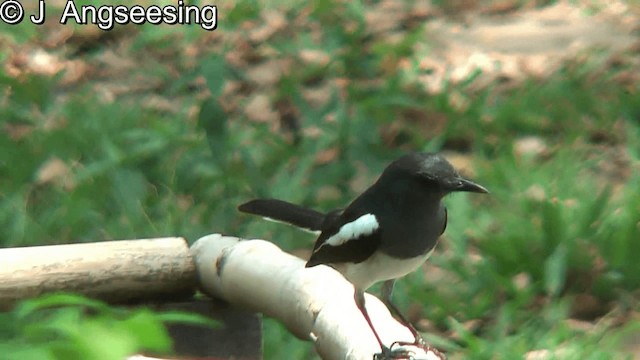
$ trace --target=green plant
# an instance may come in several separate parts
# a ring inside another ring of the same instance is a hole
[[[0,349],[5,359],[121,359],[140,352],[151,352],[157,354],[169,354],[171,350],[171,341],[164,326],[166,322],[185,322],[207,326],[213,326],[213,322],[198,316],[175,312],[155,313],[147,309],[121,309],[109,306],[101,302],[69,294],[53,294],[34,299],[23,301],[16,306],[14,310],[6,313],[0,313]]]

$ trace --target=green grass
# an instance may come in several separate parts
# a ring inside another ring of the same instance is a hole
[[[0,246],[15,246],[177,235],[193,240],[212,232],[270,239],[289,250],[310,248],[313,238],[286,227],[237,214],[236,205],[256,196],[272,196],[326,210],[343,206],[368,184],[390,160],[409,150],[454,151],[471,157],[476,180],[491,190],[490,196],[453,195],[446,199],[450,220],[446,234],[426,270],[426,280],[415,273],[400,282],[395,297],[402,308],[415,307],[432,325],[426,337],[457,359],[515,359],[534,349],[563,349],[562,359],[624,358],[619,352],[626,338],[638,332],[638,322],[621,321],[621,325],[607,325],[607,317],[623,318],[637,309],[640,278],[638,215],[640,211],[638,163],[640,156],[640,100],[638,84],[620,86],[615,77],[620,68],[602,69],[608,54],[600,52],[587,53],[587,61],[570,62],[547,79],[530,81],[507,91],[497,85],[474,91],[469,84],[450,85],[440,94],[426,94],[416,79],[420,68],[393,66],[401,60],[417,63],[413,45],[424,40],[420,25],[404,29],[401,41],[392,45],[369,31],[363,13],[368,4],[315,0],[302,13],[301,7],[241,1],[226,8],[225,20],[213,34],[194,27],[160,28],[145,26],[114,34],[109,43],[71,43],[51,51],[62,57],[76,57],[95,66],[103,53],[114,49],[139,65],[125,74],[107,72],[106,78],[95,77],[69,85],[60,84],[63,76],[0,73],[0,114]],[[296,339],[273,320],[265,320],[265,358],[314,358],[311,346]],[[244,110],[256,93],[294,108],[294,127],[253,121]],[[296,29],[282,29],[263,42],[253,43],[244,35],[229,41],[225,36],[244,26],[259,28],[263,10],[279,8]],[[247,70],[273,59],[291,61],[290,70],[267,88],[252,81]],[[3,41],[18,49],[38,45],[39,30],[18,25],[3,35]],[[538,156],[521,155],[515,149],[518,138],[535,135],[546,143],[546,151]],[[113,84],[127,86],[142,83],[154,86],[106,100],[99,90]],[[305,64],[299,55],[302,49],[319,49],[331,57],[329,63]],[[325,89],[327,102],[311,104],[302,94],[309,89]],[[595,325],[590,332],[571,327],[567,319],[579,319]],[[580,309],[575,299],[586,296],[596,300],[593,309]],[[169,109],[147,104],[151,94],[167,101]],[[28,349],[17,345],[11,351],[49,351],[43,344]],[[336,151],[330,161],[318,161],[316,154]],[[180,52],[191,45],[198,49],[193,57]],[[12,53],[0,49],[0,60],[8,62]],[[229,94],[229,85],[240,85],[244,90]],[[26,317],[19,332],[32,325]],[[104,330],[100,319],[91,326]],[[429,277],[436,269],[445,276]],[[233,56],[246,59],[234,64]]]

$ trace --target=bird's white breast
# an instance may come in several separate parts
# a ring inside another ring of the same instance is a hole
[[[380,252],[376,252],[373,256],[360,263],[343,263],[331,265],[338,271],[357,288],[365,290],[374,284],[378,282],[402,277],[412,272],[421,266],[428,258],[434,250],[432,249],[422,256],[406,259],[395,258]]]

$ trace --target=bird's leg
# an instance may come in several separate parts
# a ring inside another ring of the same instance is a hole
[[[395,280],[388,280],[383,283],[382,288],[382,293],[383,301],[390,310],[393,315],[397,319],[411,331],[415,339],[415,343],[411,343],[399,341],[394,342],[392,345],[412,345],[420,347],[426,351],[429,351],[437,355],[441,359],[446,359],[446,356],[434,347],[426,343],[415,327],[407,320],[391,300]]]
[[[366,309],[364,291],[356,288],[354,291],[354,299],[357,306],[360,311],[364,317],[375,336],[378,343],[382,351],[382,352],[374,355],[373,359],[376,360],[401,359],[408,359],[409,355],[407,352],[402,350],[398,351],[393,351],[388,347],[384,345],[379,336],[372,323],[368,313]]]
[[[392,301],[391,296],[394,288],[395,280],[388,280],[383,283],[382,288],[382,295],[384,304],[389,308],[393,316],[409,329],[414,337],[415,341],[412,345],[416,345],[423,346],[427,344],[417,330],[404,316],[395,305]],[[410,343],[397,342],[398,344],[405,345],[409,345]]]

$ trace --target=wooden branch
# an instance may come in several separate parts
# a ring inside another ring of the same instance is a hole
[[[177,298],[192,295],[196,286],[195,268],[186,241],[182,238],[157,238],[159,239],[130,240],[62,245],[0,249],[0,309],[8,309],[18,300],[34,297],[46,293],[58,291],[69,291],[111,302],[124,302],[163,298]]]
[[[260,240],[243,241],[237,238],[218,235],[209,235],[198,240],[191,248],[195,260],[201,288],[203,292],[275,318],[284,323],[290,331],[300,338],[314,341],[317,350],[323,359],[372,359],[374,354],[381,352],[378,344],[362,315],[358,310],[353,299],[353,286],[332,268],[323,265],[305,269],[303,260],[282,251],[272,243]],[[414,341],[410,331],[392,318],[387,308],[374,296],[366,294],[367,308],[374,324],[384,342],[389,346],[396,341]],[[415,359],[441,359],[435,353],[412,347],[408,347],[415,352]]]

